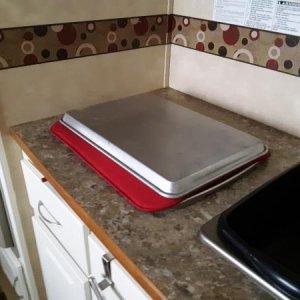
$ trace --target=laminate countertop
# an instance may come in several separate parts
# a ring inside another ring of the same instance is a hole
[[[142,213],[134,208],[107,183],[85,164],[69,149],[50,133],[49,128],[60,117],[58,116],[15,126],[10,130],[13,137],[39,170],[57,190],[69,205],[132,275],[148,292],[153,298],[182,299],[273,299],[244,275],[199,240],[199,231],[201,226],[215,216],[270,179],[300,160],[300,139],[200,100],[171,89],[162,89],[151,92],[167,99],[255,136],[262,140],[270,148],[272,155],[267,163],[263,163],[234,183],[186,208],[156,213]]]

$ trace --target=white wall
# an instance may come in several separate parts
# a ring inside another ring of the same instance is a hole
[[[246,64],[205,53],[200,53],[194,50],[172,45],[171,54],[170,81],[170,86],[185,93],[198,97],[209,102],[257,120],[274,127],[285,131],[295,135],[300,136],[300,97],[299,78],[297,77]]]
[[[24,229],[32,258],[36,259],[30,219],[31,210],[26,201],[26,194],[19,164],[20,150],[8,135],[8,128],[13,125],[61,113],[68,109],[86,106],[97,102],[153,90],[164,86],[164,74],[168,76],[168,46],[156,47],[37,65],[0,71],[0,131],[2,132]],[[299,135],[300,125],[298,120],[300,95],[296,85],[299,79],[295,77],[274,72],[172,45],[170,69],[170,86],[216,104],[263,121],[274,126]],[[41,24],[125,17],[142,15],[165,14],[172,5],[172,0],[134,0],[92,0],[88,1],[70,0],[55,0],[51,1],[41,0],[16,0],[12,1],[0,1],[0,28]],[[213,0],[174,0],[174,13],[211,20]]]
[[[269,125],[300,137],[300,98],[299,77],[297,77],[273,71],[205,53],[172,45],[171,49],[170,70],[170,78],[169,83],[170,87],[203,99],[207,101],[262,122]],[[174,5],[174,12],[181,15],[192,16],[197,18],[212,19],[213,0],[186,0],[188,1],[175,0]]]
[[[173,13],[178,15],[189,16],[197,18],[208,19],[208,20],[212,18],[213,12],[213,6],[214,0],[174,0],[174,4]]]
[[[71,108],[77,108],[120,97],[145,92],[162,87],[164,82],[164,59],[165,45],[156,47],[127,51],[107,55],[93,56],[27,67],[16,68],[0,71],[0,132],[2,131],[5,148],[17,197],[18,205],[35,273],[39,274],[39,269],[30,216],[32,212],[29,206],[19,162],[21,157],[19,148],[8,135],[8,128],[13,125],[60,114]],[[40,280],[42,276],[36,275],[40,294],[43,295],[43,288]]]
[[[8,130],[10,126],[62,113],[68,109],[86,106],[98,102],[149,91],[163,87],[165,83],[164,75],[166,46],[157,46],[157,47],[134,50],[43,64],[10,69],[0,71],[0,132],[3,136],[5,150],[16,195],[18,208],[25,234],[41,298],[43,299],[44,295],[39,268],[37,261],[37,256],[30,217],[32,213],[28,203],[23,179],[19,162],[21,155],[20,150],[13,140],[9,137]],[[166,14],[168,10],[169,0],[131,0],[92,0],[88,1],[70,0],[55,0],[51,1],[41,0],[16,0],[14,1],[0,1],[0,28],[16,27],[20,26],[92,20],[159,14]]]
[[[104,55],[86,57],[82,58],[4,70],[0,72],[0,126],[7,128],[13,125],[61,113],[69,109],[88,105],[128,95],[149,91],[163,86],[164,50],[165,46],[156,46],[156,47],[133,50]]]
[[[89,1],[73,0],[15,0],[11,1],[7,0],[2,0],[0,3],[0,28],[44,24],[78,21],[95,20],[115,18],[148,15],[163,14],[167,12],[167,4],[168,0],[136,0],[132,1],[124,0],[87,0]]]

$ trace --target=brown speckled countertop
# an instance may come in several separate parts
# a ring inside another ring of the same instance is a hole
[[[33,122],[16,126],[12,129],[38,160],[64,189],[95,223],[102,227],[111,238],[168,299],[239,299],[243,300],[252,299],[272,299],[245,276],[199,241],[198,236],[200,226],[236,202],[241,198],[271,178],[300,160],[300,139],[209,104],[171,89],[165,89],[152,92],[184,106],[256,136],[269,146],[272,152],[272,156],[267,163],[261,165],[233,184],[207,197],[201,201],[189,207],[175,211],[169,211],[152,214],[140,212],[133,208],[106,183],[65,146],[50,134],[49,127],[58,117]]]

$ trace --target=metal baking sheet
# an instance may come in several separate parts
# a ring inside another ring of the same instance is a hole
[[[105,153],[135,175],[154,188],[160,193],[169,197],[179,197],[192,191],[260,156],[266,149],[260,140],[252,136],[160,97],[148,94],[144,94],[103,103],[80,110],[73,110],[66,113],[61,120],[65,125]]]
[[[271,285],[261,277],[246,264],[235,255],[233,251],[222,242],[218,236],[217,231],[217,226],[219,218],[219,214],[201,227],[200,235],[199,237],[203,242],[207,244],[211,247],[219,254],[229,261],[234,265],[241,271],[244,273],[256,283],[267,292],[277,299],[286,300],[290,299],[280,291]]]

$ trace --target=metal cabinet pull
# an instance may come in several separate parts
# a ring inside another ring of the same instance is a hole
[[[95,277],[91,276],[90,277],[89,275],[88,280],[92,289],[93,290],[95,295],[98,300],[104,300],[104,299],[101,294],[99,290],[98,284],[97,283]]]
[[[39,200],[38,205],[39,218],[43,221],[48,222],[46,223],[53,224],[58,226],[62,226],[62,225],[49,211],[46,207],[41,200]],[[49,215],[50,215],[53,220],[52,221],[45,217],[42,212],[41,209],[43,206],[45,211],[46,210]]]
[[[111,253],[107,253],[102,256],[102,263],[104,268],[105,274],[104,279],[97,285],[99,286],[102,291],[113,284],[111,276],[111,262],[114,258]]]
[[[96,281],[95,277],[91,275],[88,277],[89,281],[90,284],[98,300],[104,300],[103,296],[101,294],[100,290],[102,291],[109,287],[113,285],[112,279],[111,276],[111,261],[115,259],[114,258],[111,253],[107,253],[102,256],[102,266],[103,264],[105,274],[104,275],[104,279],[98,283]]]

